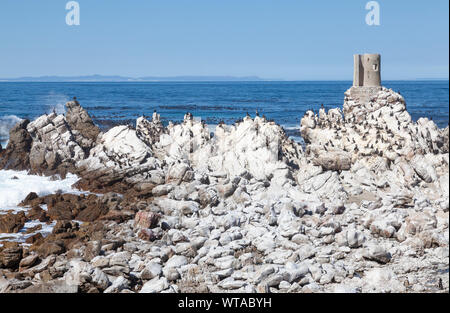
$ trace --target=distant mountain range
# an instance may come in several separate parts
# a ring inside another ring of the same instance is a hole
[[[92,75],[87,76],[49,76],[31,77],[9,78],[0,78],[0,81],[15,82],[173,82],[177,81],[184,82],[218,81],[268,81],[279,80],[277,79],[265,79],[254,76],[237,77],[233,76],[179,76],[167,77],[149,76],[136,78],[132,77],[116,76]]]

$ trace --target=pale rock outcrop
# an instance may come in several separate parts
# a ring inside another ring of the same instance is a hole
[[[103,271],[98,268],[94,268],[91,264],[78,260],[74,260],[69,262],[69,270],[65,273],[64,278],[67,284],[77,286],[82,290],[88,291],[92,287],[97,288],[101,290],[105,290],[110,284],[109,278]]]
[[[102,134],[98,139],[99,143],[90,151],[89,157],[77,163],[78,171],[83,178],[80,184],[84,189],[96,189],[102,186],[112,186],[117,183],[120,184],[119,188],[134,187],[140,190],[145,189],[148,183],[150,191],[156,183],[152,178],[156,174],[151,172],[160,168],[160,161],[152,157],[152,149],[140,139],[138,137],[135,130],[127,126],[118,126],[111,129],[106,133]]]
[[[11,130],[9,146],[2,154],[0,165],[1,168],[10,169],[30,169],[32,173],[51,175],[60,173],[63,177],[67,172],[76,172],[75,163],[83,159],[88,155],[89,151],[95,144],[97,137],[100,132],[86,111],[85,111],[76,100],[66,103],[67,111],[65,115],[58,115],[54,113],[43,115],[32,122],[25,120],[20,122]],[[21,162],[22,166],[15,165],[17,161]]]
[[[343,114],[340,109],[320,110],[318,116],[309,111],[302,120],[302,131],[307,141],[305,154],[300,145],[289,140],[281,127],[263,117],[246,118],[232,125],[219,124],[213,137],[204,123],[187,114],[182,123],[164,127],[156,111],[151,121],[139,117],[136,127],[118,126],[98,136],[90,149],[85,142],[74,140],[85,154],[76,164],[81,180],[80,185],[93,192],[114,189],[123,195],[109,193],[96,200],[97,195],[52,195],[44,197],[29,196],[24,203],[46,205],[50,215],[61,215],[67,211],[75,217],[91,217],[106,207],[107,211],[76,227],[69,221],[58,222],[53,234],[37,239],[31,248],[5,245],[0,251],[0,291],[52,290],[115,293],[132,292],[383,292],[433,292],[448,291],[448,215],[448,158],[445,133],[428,120],[411,121],[401,96],[384,88],[370,88],[366,95],[353,90],[347,93]],[[40,134],[45,127],[77,128],[56,115],[43,118],[42,129],[32,131]],[[27,137],[26,125],[19,125],[15,131],[22,134],[13,142],[24,143]],[[97,206],[91,208],[86,198],[94,199]],[[34,250],[45,251],[44,255],[35,254]],[[425,134],[416,136],[415,129]],[[47,280],[56,284],[48,286]]]
[[[152,120],[148,121],[144,116],[138,118],[136,122],[136,135],[149,146],[152,146],[154,143],[159,142],[161,135],[165,133],[166,131],[160,119],[160,115],[154,112],[152,116]]]
[[[165,133],[160,135],[160,140],[154,146],[156,151],[164,151],[165,159],[168,164],[171,164],[180,161],[186,160],[195,163],[195,153],[199,154],[198,150],[203,150],[206,145],[208,145],[210,138],[210,134],[206,125],[202,122],[194,119],[191,113],[187,113],[184,117],[183,122],[175,125],[170,122]]]
[[[259,180],[270,179],[278,175],[289,176],[289,165],[295,164],[302,152],[299,145],[287,139],[281,127],[258,116],[253,119],[247,116],[241,121],[232,126],[227,126],[223,124],[218,125],[213,138],[211,138],[209,131],[204,123],[195,119],[189,112],[181,124],[174,125],[170,123],[167,129],[167,133],[155,131],[153,124],[140,118],[138,122],[138,134],[148,134],[139,136],[147,138],[147,142],[152,142],[152,147],[157,156],[165,156],[164,160],[170,165],[169,169],[168,178],[182,179],[182,172],[190,166],[203,173],[223,173],[229,177],[245,175],[247,173]],[[152,139],[157,137],[149,134],[159,134],[159,141]],[[171,174],[174,170],[176,175]]]
[[[357,159],[374,155],[379,155],[392,161],[401,156],[405,157],[408,161],[417,154],[438,153],[448,153],[448,148],[445,144],[447,136],[445,130],[441,130],[430,120],[423,118],[414,123],[406,110],[406,103],[401,95],[389,89],[382,87],[365,88],[353,87],[345,93],[345,97],[343,114],[338,110],[329,110],[327,114],[324,108],[320,108],[318,116],[311,111],[306,113],[301,122],[301,132],[306,142],[323,147],[324,151],[332,151],[339,150],[350,153],[353,161]],[[311,153],[318,154],[312,148]]]
[[[239,176],[247,172],[257,179],[262,180],[270,179],[279,173],[284,176],[289,175],[287,160],[283,161],[282,140],[285,135],[280,127],[274,123],[257,116],[254,120],[249,117],[245,117],[242,122],[237,125],[228,127],[224,125],[217,126],[215,134],[215,148],[212,157],[208,159],[208,164],[212,171],[220,172],[224,171],[231,176]]]
[[[64,116],[51,113],[52,114],[42,116],[28,125],[27,129],[34,140],[30,152],[30,164],[33,172],[48,171],[56,170],[62,164],[66,166],[73,172],[75,168],[74,163],[85,158],[86,155],[84,150],[76,140]]]

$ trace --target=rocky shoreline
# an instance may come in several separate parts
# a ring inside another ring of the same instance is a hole
[[[129,126],[116,126],[103,134],[76,100],[67,103],[67,113],[44,115],[33,121],[23,120],[11,128],[8,146],[0,152],[0,170],[26,170],[35,174],[64,178],[69,172],[81,178],[74,186],[89,193],[79,195],[58,193],[42,196],[31,192],[20,204],[27,212],[0,214],[0,233],[16,233],[29,220],[55,224],[51,234],[45,237],[38,233],[27,238],[25,245],[4,240],[0,249],[0,292],[387,292],[449,292],[449,128],[441,129],[424,117],[413,123],[401,95],[384,87],[352,88],[345,93],[343,109],[307,111],[301,122],[301,133],[306,143],[306,149],[287,137],[282,127],[262,116],[246,117],[232,125],[219,124],[214,133],[210,133],[206,125],[187,112],[182,123],[163,126],[156,111],[150,120],[144,117],[137,118],[135,130]]]

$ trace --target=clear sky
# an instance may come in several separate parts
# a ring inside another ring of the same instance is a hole
[[[367,0],[117,0],[80,0],[80,26],[66,26],[66,0],[0,0],[0,78],[49,75],[88,75],[92,74],[134,76],[222,75],[245,76],[254,75],[265,78],[309,80],[352,80],[353,53],[382,53],[382,79],[449,78],[449,0],[379,0],[381,11],[381,26],[368,26],[365,21]]]

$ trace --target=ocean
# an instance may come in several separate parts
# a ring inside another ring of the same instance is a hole
[[[171,120],[176,122],[182,120],[185,113],[189,112],[205,121],[210,126],[216,125],[221,121],[231,123],[245,116],[247,112],[254,117],[256,110],[283,126],[288,134],[295,139],[299,139],[299,122],[307,109],[319,109],[322,103],[326,108],[342,107],[345,91],[352,85],[352,81],[326,81],[268,82],[86,82],[70,82],[58,83],[36,82],[0,82],[0,142],[5,146],[10,128],[18,121],[23,118],[33,119],[45,113],[50,113],[53,109],[58,113],[64,113],[64,104],[75,96],[102,129],[106,130],[118,124],[129,124],[134,125],[136,118],[144,114],[150,117],[154,110],[161,114],[162,121],[166,124]],[[449,81],[384,81],[383,85],[401,93],[405,98],[408,110],[414,120],[423,117],[432,118],[439,127],[447,127],[449,118]]]

